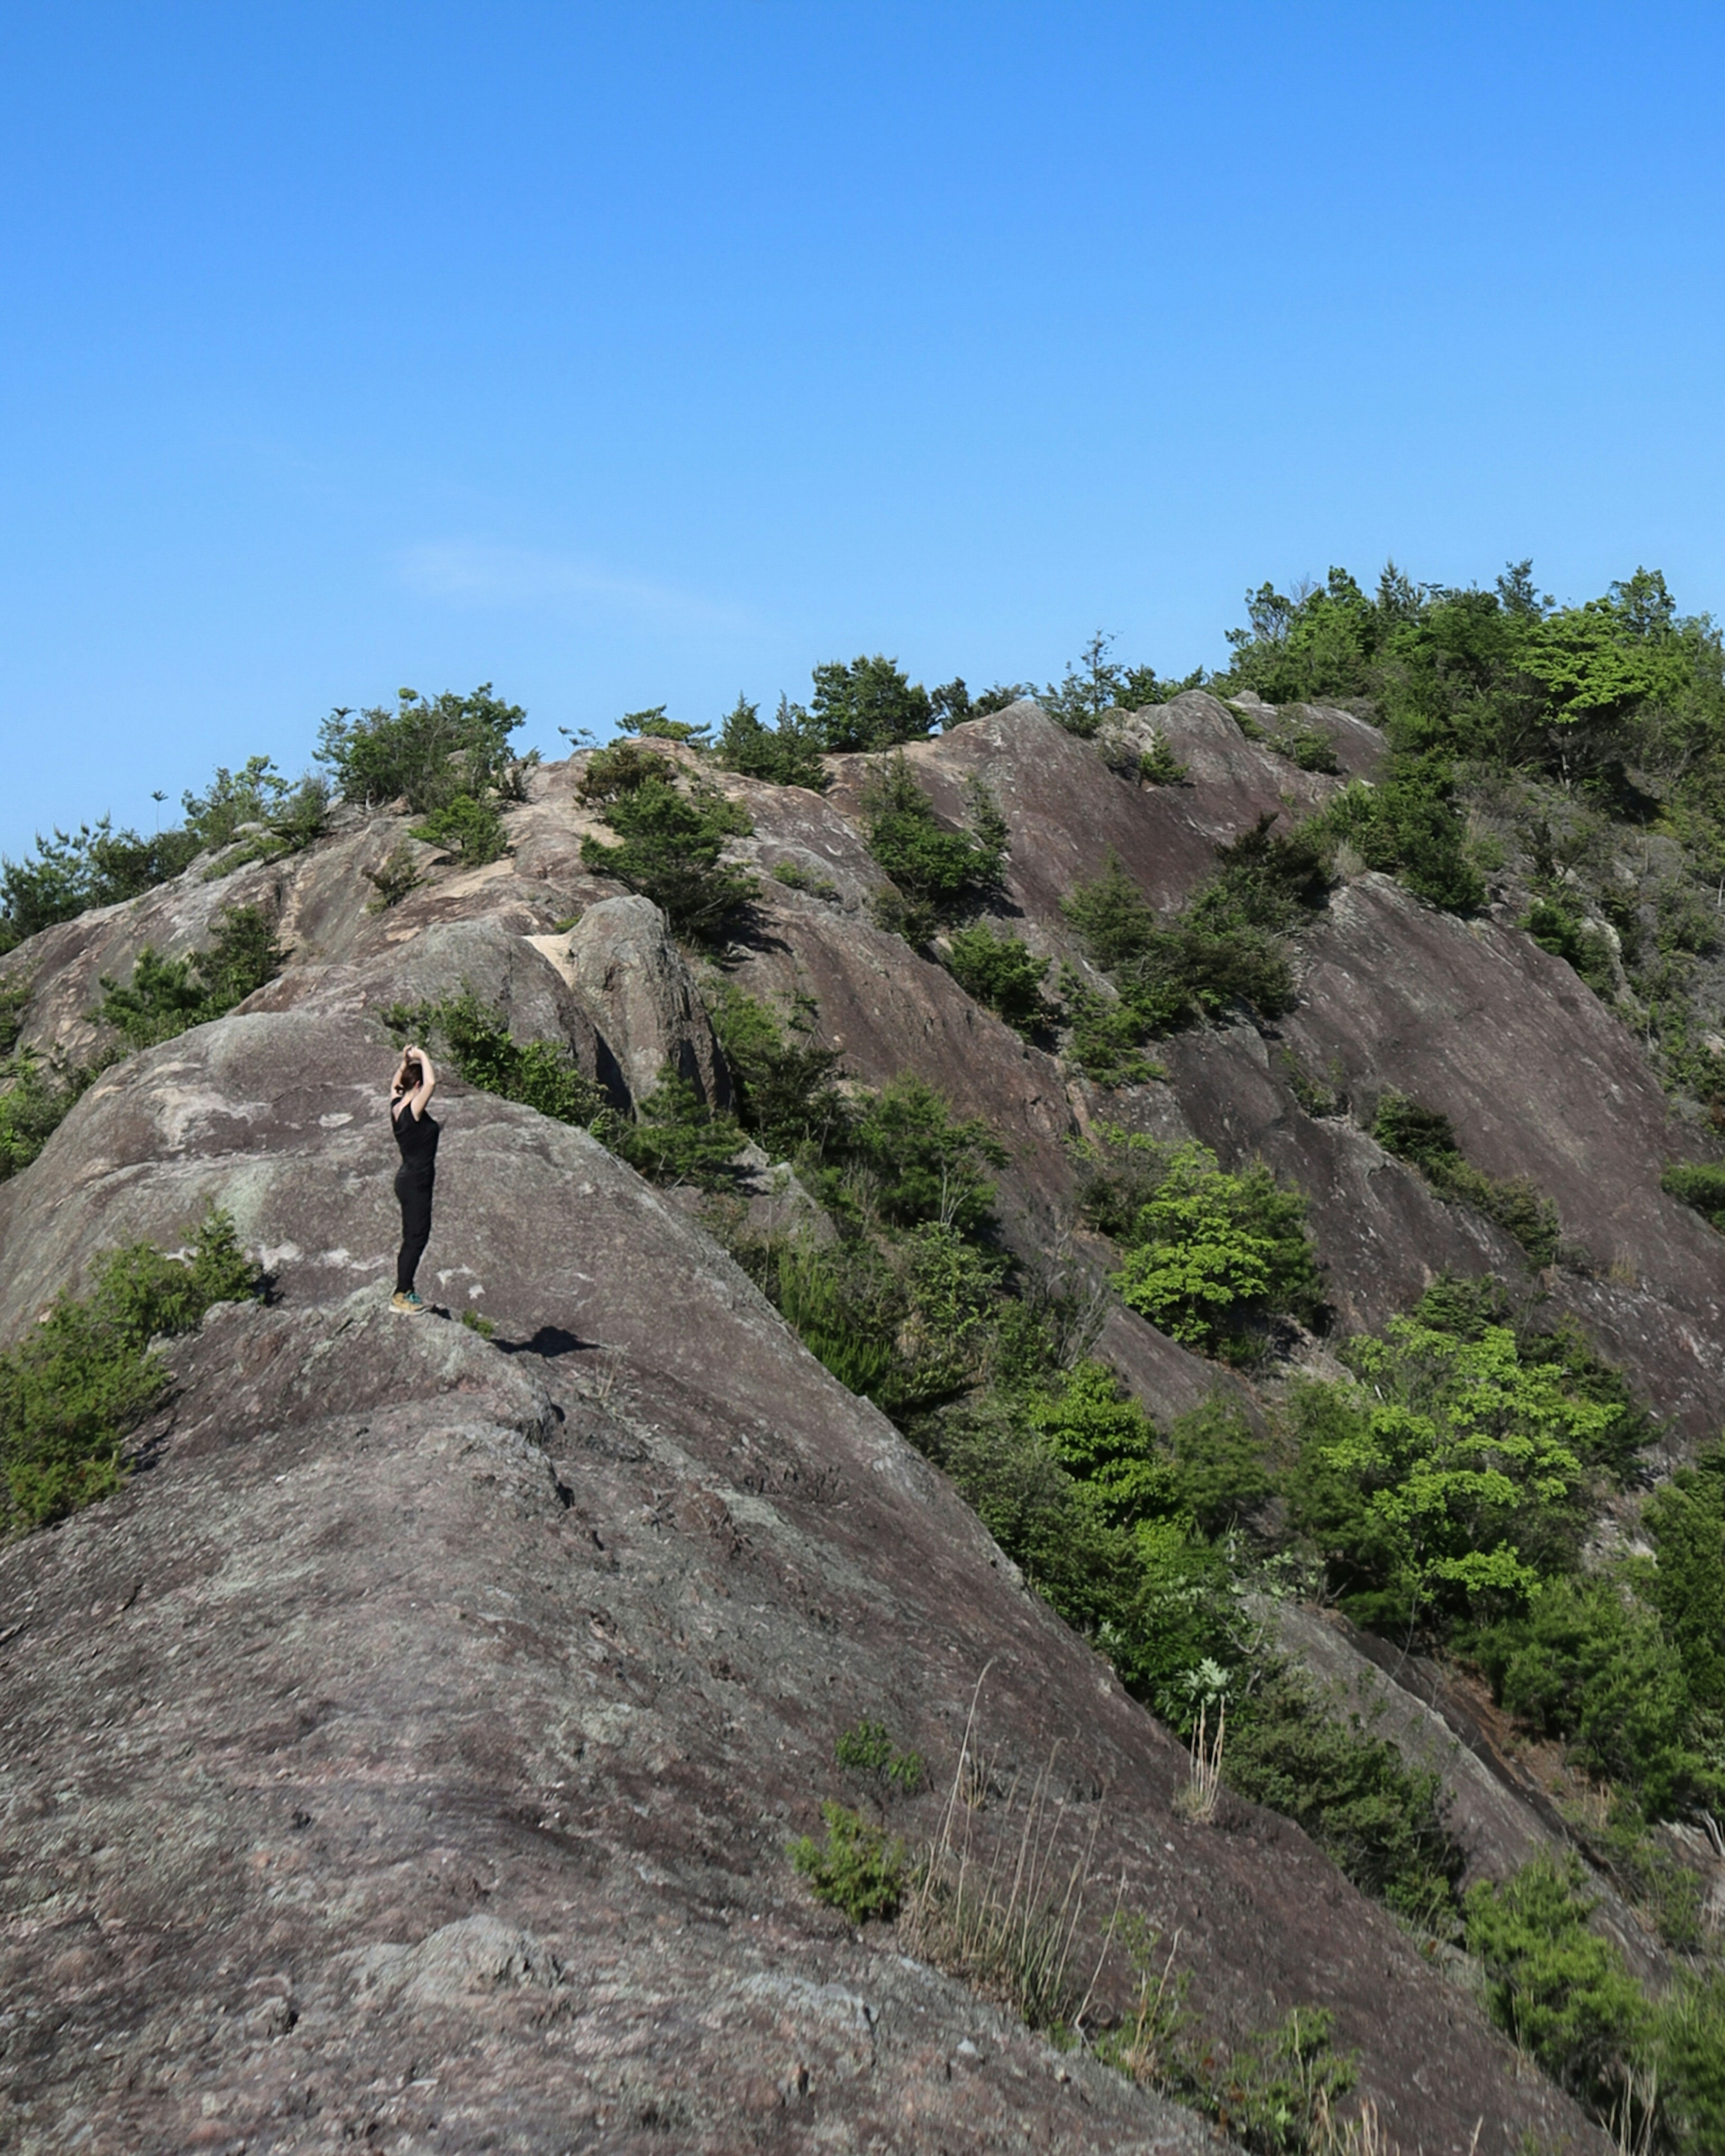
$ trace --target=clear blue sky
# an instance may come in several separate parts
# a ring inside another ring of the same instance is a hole
[[[1579,598],[1641,563],[1665,567],[1684,607],[1725,612],[1721,177],[1725,11],[1716,5],[1014,4],[1014,0],[613,0],[613,4],[83,5],[0,13],[0,846],[16,855],[38,827],[110,811],[148,827],[152,803],[257,750],[301,768],[327,708],[489,680],[528,708],[537,742],[653,701],[691,720],[805,688],[814,662],[884,649],[922,680],[1048,679],[1099,625],[1164,674],[1221,660],[1246,586],[1396,558],[1419,578],[1462,583],[1530,553],[1543,587]]]

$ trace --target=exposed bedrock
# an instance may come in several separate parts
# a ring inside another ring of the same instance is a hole
[[[832,1762],[836,1732],[875,1714],[930,1758],[935,1786],[895,1813],[912,1840],[933,1833],[980,1677],[977,1728],[997,1789],[1053,1762],[1063,1848],[1090,1841],[1100,1923],[1117,1894],[1180,1949],[1201,2008],[1224,2035],[1324,2004],[1403,2147],[1506,2153],[1527,2133],[1604,2145],[1291,1825],[1240,1804],[1207,1829],[1176,1817],[1185,1755],[1024,1589],[957,1497],[873,1409],[836,1385],[706,1236],[583,1134],[452,1085],[429,1280],[439,1302],[483,1308],[496,1338],[383,1307],[393,1223],[374,1021],[308,1008],[204,1026],[108,1074],[0,1201],[5,1336],[102,1245],[147,1234],[168,1242],[206,1197],[219,1197],[275,1265],[275,1303],[220,1311],[172,1354],[177,1387],[123,1495],[0,1553],[0,1717],[5,1724],[5,2140],[23,2149],[312,2151],[358,2141],[399,2148],[687,2148],[1198,2149],[1200,2128],[1099,2069],[1073,2063],[871,1933],[860,1938],[806,1897],[783,1853],[825,1794],[855,1796]],[[1016,1829],[999,1794],[975,1820],[984,1841]],[[1119,2005],[1127,1973],[1109,1964],[1100,1995]]]

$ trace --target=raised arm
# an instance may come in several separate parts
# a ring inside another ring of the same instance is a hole
[[[424,1048],[415,1045],[408,1048],[408,1057],[417,1058],[422,1071],[421,1081],[408,1097],[412,1111],[416,1117],[423,1115],[436,1085],[436,1074],[431,1060]]]

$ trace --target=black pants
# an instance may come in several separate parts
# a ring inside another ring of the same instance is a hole
[[[404,1163],[398,1171],[393,1186],[401,1207],[403,1239],[398,1259],[396,1289],[399,1294],[412,1291],[417,1267],[430,1238],[434,1170],[416,1168]]]

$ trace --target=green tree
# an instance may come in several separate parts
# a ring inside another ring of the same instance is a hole
[[[410,688],[398,691],[397,708],[370,707],[357,716],[340,707],[322,723],[316,758],[331,769],[344,800],[376,806],[403,797],[409,810],[424,817],[444,808],[459,793],[481,797],[504,780],[511,761],[510,737],[525,721],[526,711],[495,696],[488,682],[464,696],[448,690],[428,700]]]
[[[894,660],[878,654],[873,657],[860,656],[851,663],[831,662],[813,669],[812,730],[820,748],[831,752],[875,752],[929,736],[937,714],[928,692],[919,685],[912,685]]]
[[[1320,1293],[1318,1275],[1304,1229],[1305,1201],[1298,1192],[1279,1188],[1271,1171],[1257,1163],[1238,1176],[1224,1172],[1210,1150],[1194,1142],[1158,1151],[1155,1185],[1128,1229],[1130,1246],[1113,1281],[1124,1302],[1183,1344],[1210,1353],[1245,1350],[1252,1324],[1276,1312],[1314,1315]]]
[[[1536,1859],[1500,1887],[1481,1881],[1466,1896],[1468,1948],[1486,1965],[1486,2002],[1491,2018],[1556,2081],[1601,2114],[1608,2111],[1622,2087],[1626,2068],[1641,2063],[1651,2048],[1654,2020],[1615,1944],[1587,1928],[1593,1905],[1582,1892],[1582,1868],[1574,1856]]]
[[[1020,939],[980,922],[951,935],[945,960],[955,980],[966,993],[1019,1031],[1031,1035],[1047,1029],[1059,1014],[1042,990],[1052,959],[1035,957]]]
[[[1508,1327],[1491,1326],[1471,1342],[1398,1317],[1381,1337],[1358,1336],[1344,1352],[1359,1386],[1296,1385],[1291,1404],[1301,1453],[1294,1491],[1295,1518],[1322,1552],[1345,1609],[1368,1625],[1442,1631],[1465,1618],[1486,1622],[1522,1609],[1548,1575],[1574,1568],[1586,1523],[1587,1456],[1610,1429],[1613,1410],[1572,1390],[1560,1366],[1525,1363]]]
[[[608,846],[589,834],[582,839],[582,863],[590,872],[614,879],[660,906],[676,932],[701,940],[718,939],[747,906],[757,887],[752,875],[721,858],[730,840],[750,834],[753,826],[746,812],[698,777],[680,788],[667,761],[626,742],[599,755],[614,758],[615,789],[599,796],[601,817],[621,843]],[[589,765],[588,784],[592,786],[598,755]],[[625,750],[634,752],[634,761],[622,762]]]
[[[774,785],[801,787],[824,793],[830,782],[821,759],[822,733],[806,711],[781,697],[775,723],[771,728],[760,721],[757,706],[740,695],[736,706],[724,718],[716,748],[716,761],[725,767]]]
[[[921,942],[935,922],[976,907],[999,891],[1008,850],[1006,827],[992,798],[978,783],[969,788],[970,829],[958,831],[942,825],[903,756],[895,756],[872,773],[863,793],[862,814],[870,854],[914,914],[901,921],[908,940]]]

